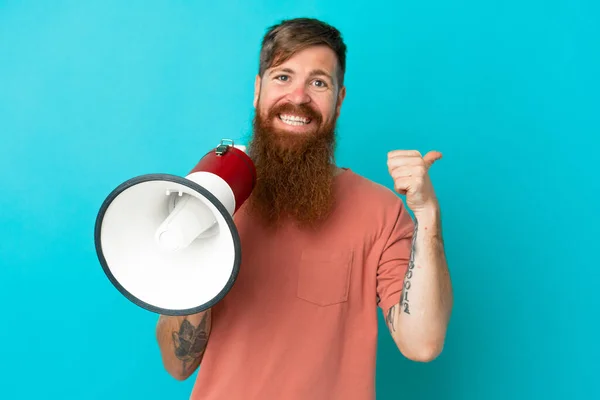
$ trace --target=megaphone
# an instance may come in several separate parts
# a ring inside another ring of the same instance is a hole
[[[241,261],[241,244],[233,217],[250,195],[256,183],[256,169],[244,146],[235,145],[232,140],[223,139],[218,146],[204,155],[186,177],[168,174],[146,174],[129,179],[115,188],[104,200],[97,215],[94,236],[97,255],[104,272],[114,287],[131,302],[147,310],[164,315],[186,315],[204,311],[223,299],[231,289],[238,275]]]

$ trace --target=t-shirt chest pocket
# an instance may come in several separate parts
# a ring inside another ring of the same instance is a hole
[[[314,304],[321,306],[328,306],[345,302],[348,300],[352,267],[353,255],[352,251],[339,251],[335,252],[308,250],[304,250],[299,261],[297,280],[297,297]]]

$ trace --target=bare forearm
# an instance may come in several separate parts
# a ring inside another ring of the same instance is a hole
[[[181,380],[188,378],[196,369],[200,363],[206,347],[211,327],[211,311],[209,310],[203,312],[187,316],[176,317],[160,315],[156,329],[156,334],[161,354],[162,360],[166,370],[175,378]]]
[[[451,282],[447,266],[441,230],[440,214],[438,208],[416,215],[410,262],[404,280],[404,286],[400,302],[389,311],[387,321],[393,336],[401,351],[410,358],[426,361],[433,359],[441,352],[444,341],[453,303]]]

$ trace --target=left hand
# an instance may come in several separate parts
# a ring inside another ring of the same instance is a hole
[[[442,154],[437,151],[430,151],[423,157],[419,152],[414,150],[396,150],[388,153],[388,170],[394,182],[394,187],[397,192],[402,195],[406,195],[407,206],[416,214],[430,207],[437,208],[437,199],[434,192],[433,186],[429,177],[428,170],[434,162],[442,158]]]

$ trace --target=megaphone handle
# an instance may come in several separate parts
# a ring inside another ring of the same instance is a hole
[[[217,155],[220,156],[226,153],[229,147],[234,146],[234,141],[230,139],[222,139],[219,145],[215,150]]]

